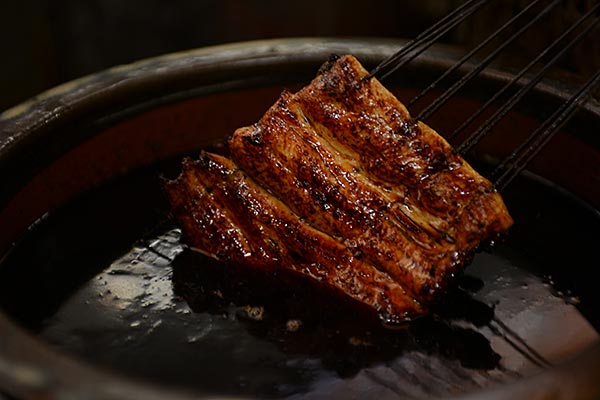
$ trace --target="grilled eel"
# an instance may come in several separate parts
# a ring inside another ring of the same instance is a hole
[[[283,269],[299,274],[372,308],[387,323],[407,322],[423,314],[444,291],[452,277],[466,265],[476,247],[506,231],[513,222],[500,196],[489,181],[481,176],[440,136],[424,123],[412,120],[406,107],[374,78],[365,80],[368,73],[353,56],[330,58],[310,84],[296,93],[285,92],[256,124],[236,130],[228,141],[228,157],[203,152],[197,161],[185,159],[180,177],[163,184],[168,199],[190,245],[215,258],[244,264],[269,271]]]

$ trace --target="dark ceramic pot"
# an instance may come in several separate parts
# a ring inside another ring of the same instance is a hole
[[[103,270],[86,271],[82,278],[70,279],[79,272],[51,262],[16,265],[12,255],[26,248],[33,231],[89,192],[110,182],[197,151],[224,138],[237,127],[255,122],[284,87],[294,89],[306,83],[331,53],[352,53],[369,67],[396,51],[404,42],[398,40],[286,39],[226,45],[173,54],[114,68],[57,87],[0,115],[0,254],[6,254],[0,268],[3,291],[0,319],[0,391],[17,398],[177,399],[238,396],[253,397],[292,395],[280,381],[278,391],[245,390],[205,391],[200,382],[197,387],[125,371],[108,363],[48,340],[44,326],[77,289]],[[552,331],[566,339],[553,349],[560,354],[548,367],[528,369],[518,367],[495,382],[489,369],[477,376],[484,381],[462,387],[461,377],[439,374],[438,379],[448,379],[444,389],[426,389],[441,382],[421,381],[403,392],[401,384],[372,380],[360,387],[359,378],[382,365],[392,366],[390,358],[374,359],[347,374],[339,374],[328,389],[317,393],[312,385],[300,391],[307,397],[330,396],[379,396],[385,398],[420,395],[485,399],[524,398],[600,398],[600,344],[593,326],[598,327],[598,297],[593,288],[595,270],[591,271],[594,247],[560,238],[560,234],[595,229],[595,233],[586,234],[590,241],[597,240],[600,198],[598,190],[598,129],[600,125],[600,106],[591,102],[532,164],[526,176],[565,200],[544,204],[543,200],[516,213],[515,219],[548,209],[564,217],[553,220],[557,243],[565,243],[561,258],[573,254],[574,263],[561,273],[545,261],[556,250],[547,243],[531,242],[527,232],[515,236],[516,247],[533,248],[539,256],[534,276],[556,275],[582,299],[579,309],[566,304],[564,324],[573,316],[588,324],[582,333],[557,326],[555,320],[549,322],[513,321],[512,330],[538,344]],[[498,129],[502,133],[484,142],[471,156],[475,162],[491,163],[521,140],[551,108],[569,95],[570,87],[547,82],[538,86],[519,111],[514,111]],[[404,100],[458,58],[459,50],[436,46],[386,83]],[[489,93],[512,77],[508,72],[490,69],[468,90],[439,113],[430,123],[440,132],[446,132],[471,113]],[[143,216],[109,211],[107,215],[117,215],[123,226],[136,225],[147,228]],[[102,254],[108,246],[92,236],[78,244],[87,252]],[[525,195],[519,197],[523,183],[506,192],[510,203],[526,202]],[[46,301],[54,305],[46,307],[44,289],[61,291],[60,298]],[[561,225],[572,214],[575,221],[587,220],[586,225]],[[316,358],[320,356],[299,351],[293,357]],[[186,370],[205,362],[198,353],[197,364],[187,362]],[[92,223],[93,208],[81,214]],[[457,358],[444,353],[440,359],[456,362]],[[538,310],[533,315],[542,320],[548,315]],[[99,346],[97,352],[111,352],[105,347]],[[511,356],[502,353],[506,366]],[[57,240],[48,252],[57,251]],[[153,348],[142,348],[140,352],[152,352]],[[516,307],[514,299],[506,301]]]

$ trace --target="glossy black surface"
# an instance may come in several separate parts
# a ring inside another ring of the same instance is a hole
[[[433,314],[399,330],[388,330],[355,306],[289,277],[267,277],[233,265],[223,266],[183,247],[179,232],[166,218],[168,212],[160,192],[158,176],[171,168],[163,166],[129,175],[85,194],[32,227],[31,232],[0,265],[0,306],[17,321],[59,349],[115,371],[170,386],[191,388],[198,393],[268,397],[299,395],[310,398],[344,392],[362,396],[379,396],[385,393],[413,397],[460,393],[529,375],[562,357],[560,337],[572,337],[586,344],[598,335],[574,307],[574,303],[596,330],[599,326],[598,304],[593,277],[594,245],[599,243],[598,213],[556,188],[534,180],[517,180],[504,196],[517,223],[506,240],[490,253],[479,254]],[[523,326],[521,318],[546,317],[546,322]],[[567,317],[574,322],[565,330],[551,329]]]

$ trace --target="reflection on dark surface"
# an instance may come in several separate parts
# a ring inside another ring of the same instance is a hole
[[[457,360],[466,368],[492,369],[498,366],[500,356],[493,351],[487,338],[475,330],[453,325],[452,320],[461,320],[480,326],[487,324],[493,318],[493,309],[474,299],[466,292],[457,287],[453,289],[432,316],[423,318],[401,329],[393,330],[383,327],[375,315],[359,305],[341,298],[297,277],[281,274],[274,276],[237,265],[223,264],[193,251],[185,251],[178,255],[173,264],[173,280],[175,293],[186,300],[194,312],[220,315],[229,313],[233,304],[237,319],[244,325],[250,334],[273,343],[286,353],[320,359],[324,366],[333,370],[341,377],[352,376],[365,367],[397,358],[407,351],[418,351],[428,354],[436,354],[451,360]]]
[[[135,242],[141,234],[156,224],[156,220],[164,215],[163,197],[157,184],[156,172],[151,169],[150,173],[134,174],[128,179],[116,180],[106,187],[86,193],[32,227],[25,240],[21,241],[0,264],[0,306],[25,326],[36,331],[42,327],[43,321],[51,316],[87,281],[94,277]],[[139,205],[143,197],[143,206]]]

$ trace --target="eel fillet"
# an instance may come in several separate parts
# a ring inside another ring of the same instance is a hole
[[[165,191],[189,244],[212,257],[269,271],[285,270],[305,277],[374,309],[386,323],[399,323],[409,321],[425,313],[444,291],[454,275],[463,269],[477,246],[504,233],[513,222],[500,196],[489,181],[480,175],[440,136],[426,124],[412,120],[406,107],[374,78],[364,79],[368,73],[353,56],[330,58],[310,84],[296,93],[285,92],[256,124],[236,130],[228,141],[228,157],[202,152],[198,160],[185,159],[180,177],[164,183]]]

